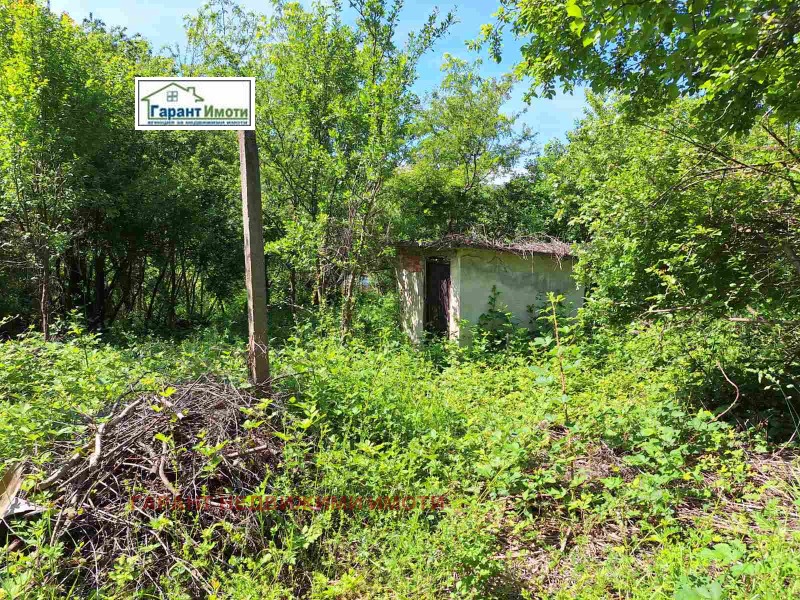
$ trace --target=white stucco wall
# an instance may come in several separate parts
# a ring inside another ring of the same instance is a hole
[[[419,343],[423,335],[424,283],[424,259],[420,259],[418,270],[401,256],[396,267],[401,315],[401,323],[403,331],[413,343]]]
[[[460,318],[474,325],[488,309],[488,300],[494,285],[500,293],[498,300],[500,306],[512,313],[517,325],[531,327],[528,306],[539,308],[547,305],[547,292],[562,294],[574,312],[583,303],[583,292],[571,277],[573,261],[567,258],[559,261],[554,257],[543,255],[521,257],[513,254],[474,249],[460,249],[458,255],[460,270]]]
[[[558,260],[553,257],[541,255],[522,257],[507,253],[474,249],[461,249],[454,251],[420,252],[416,254],[400,254],[396,269],[400,300],[402,329],[415,344],[421,341],[424,334],[424,301],[426,256],[431,255],[449,258],[451,269],[451,294],[449,328],[451,338],[465,341],[469,329],[460,327],[463,319],[473,326],[488,309],[488,300],[494,285],[499,292],[499,305],[513,314],[515,323],[522,326],[530,327],[529,304],[539,309],[547,304],[547,291],[564,295],[574,312],[583,303],[583,292],[571,277],[573,263],[571,259]]]
[[[450,309],[449,320],[449,335],[450,339],[459,339],[460,335],[461,316],[461,264],[459,251],[454,251],[450,257],[451,275]]]

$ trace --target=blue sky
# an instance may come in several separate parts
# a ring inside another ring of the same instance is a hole
[[[139,33],[151,41],[156,48],[184,41],[183,28],[183,16],[195,12],[204,0],[51,0],[51,8],[58,12],[68,12],[76,21],[91,14],[109,24],[125,26],[130,33]],[[412,0],[406,3],[402,19],[402,29],[409,31],[422,25],[432,9],[437,6],[443,14],[450,10],[455,12],[458,22],[420,65],[420,77],[416,87],[417,93],[423,93],[435,87],[441,78],[440,67],[443,55],[447,53],[472,61],[480,56],[466,49],[465,42],[478,36],[481,24],[493,21],[491,16],[498,4],[493,0],[465,0],[459,3]],[[565,134],[582,115],[586,104],[583,90],[576,90],[574,95],[560,94],[552,100],[534,99],[529,106],[522,100],[526,87],[524,82],[518,85],[505,108],[507,112],[527,111],[520,118],[519,124],[525,123],[539,134],[538,141],[541,146],[552,138],[564,139]],[[506,39],[503,62],[498,65],[483,53],[482,74],[498,76],[509,70],[519,55],[520,43],[512,39]],[[240,0],[240,4],[258,12],[270,12],[271,4],[266,0]]]

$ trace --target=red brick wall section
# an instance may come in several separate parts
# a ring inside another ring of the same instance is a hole
[[[421,257],[417,255],[402,254],[400,258],[401,258],[401,265],[403,270],[414,273],[422,272],[422,266]]]

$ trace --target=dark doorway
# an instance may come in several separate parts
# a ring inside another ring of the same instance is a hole
[[[449,260],[437,257],[429,257],[426,262],[425,283],[424,326],[426,332],[436,335],[446,335],[448,331],[450,302],[450,291],[451,281]]]

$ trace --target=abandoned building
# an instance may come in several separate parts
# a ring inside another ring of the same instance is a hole
[[[569,245],[557,240],[520,240],[513,243],[500,242],[461,235],[451,235],[436,241],[397,243],[397,279],[399,287],[403,329],[414,343],[421,341],[426,333],[446,336],[463,341],[468,338],[470,329],[489,308],[489,299],[494,290],[498,293],[498,307],[512,314],[513,323],[523,327],[532,327],[534,313],[547,304],[548,292],[564,295],[567,306],[574,312],[583,303],[583,291],[570,276],[575,261]]]

